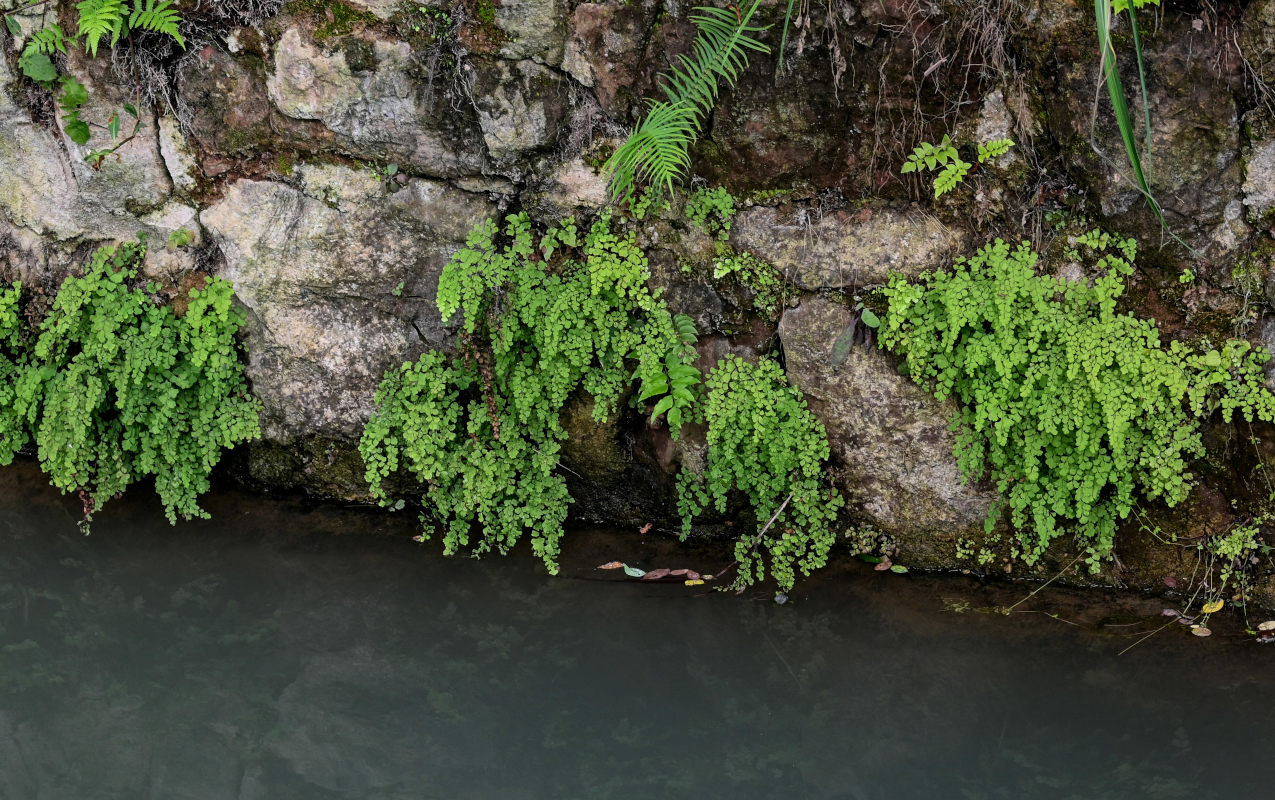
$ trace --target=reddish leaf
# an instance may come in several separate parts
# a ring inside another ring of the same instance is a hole
[[[597,569],[610,570],[623,568],[625,566],[623,562],[617,561],[612,561],[605,564],[598,566]]]
[[[689,569],[685,571],[685,575],[688,580],[698,580],[702,579],[706,580],[712,577],[708,575],[701,576],[701,574],[693,570]]]
[[[882,571],[889,570],[893,565],[888,557],[882,559],[874,568],[875,571]]]
[[[675,569],[677,570],[672,570],[669,574],[673,576],[683,576],[688,573],[688,569]]]
[[[1175,617],[1180,617],[1181,613],[1173,608],[1167,608],[1162,611],[1162,616]]]
[[[652,523],[647,523],[639,529],[639,533],[646,534],[652,527]]]
[[[667,576],[670,574],[670,570],[666,568],[662,568],[648,571],[644,576],[644,580],[656,580]]]
[[[1170,588],[1177,588],[1177,582],[1175,578],[1171,575],[1167,575],[1162,578],[1163,583]]]

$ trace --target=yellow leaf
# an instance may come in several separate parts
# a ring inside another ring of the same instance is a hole
[[[1210,629],[1200,626],[1192,626],[1192,634],[1199,637],[1207,637],[1211,635]]]
[[[1219,599],[1208,602],[1202,608],[1203,613],[1208,614],[1214,613],[1222,609],[1223,605],[1223,601]]]
[[[1266,631],[1275,630],[1275,620],[1270,620],[1260,623],[1256,628],[1261,631]]]
[[[687,586],[701,585],[704,584],[704,580],[700,579],[693,580],[687,580],[683,583]]]

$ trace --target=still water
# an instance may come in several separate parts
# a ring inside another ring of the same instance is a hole
[[[1275,651],[1233,635],[1196,640],[1174,626],[1119,657],[1166,601],[1070,593],[1049,588],[1019,609],[1053,612],[1081,627],[1038,613],[988,614],[978,608],[1015,602],[1028,589],[981,586],[965,579],[879,574],[854,561],[833,566],[780,607],[766,594],[727,596],[684,587],[618,580],[590,568],[613,557],[641,565],[712,569],[723,556],[597,532],[578,532],[566,546],[563,577],[548,577],[526,553],[502,559],[447,559],[409,540],[411,518],[222,492],[207,503],[214,520],[169,527],[151,498],[141,495],[108,506],[87,539],[75,531],[76,503],[54,496],[29,464],[0,471],[0,795],[4,800],[382,798],[1250,798],[1270,796]]]

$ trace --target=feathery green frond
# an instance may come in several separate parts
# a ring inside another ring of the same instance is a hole
[[[24,55],[28,53],[41,53],[51,55],[55,52],[66,53],[66,36],[58,24],[50,23],[43,28],[32,33],[24,49]]]
[[[124,0],[84,0],[75,5],[79,15],[78,24],[78,35],[84,37],[86,50],[90,56],[96,56],[99,43],[103,37],[110,36],[110,43],[113,47],[119,40],[124,31],[127,20]]]
[[[752,0],[747,5],[734,9],[699,7],[691,18],[699,29],[691,56],[682,55],[671,69],[663,75],[666,101],[652,101],[648,115],[606,163],[603,170],[610,175],[610,194],[613,201],[630,199],[639,181],[647,183],[657,192],[672,191],[674,182],[689,168],[689,147],[695,140],[702,121],[712,110],[717,100],[721,80],[733,85],[747,66],[749,52],[769,53],[769,47],[752,36],[767,29],[750,23],[761,0]]]
[[[179,12],[173,8],[172,0],[145,0],[145,6],[142,5],[142,0],[133,0],[133,10],[128,22],[130,29],[145,30],[169,35],[175,39],[184,50],[185,44],[179,30],[181,19]]]

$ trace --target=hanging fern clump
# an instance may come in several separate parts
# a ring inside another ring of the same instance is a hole
[[[136,482],[151,476],[169,518],[207,517],[196,501],[209,488],[209,474],[225,449],[259,436],[259,403],[250,396],[234,339],[243,317],[233,305],[233,289],[226,280],[207,278],[203,289],[192,289],[183,316],[152,300],[157,287],[131,288],[145,253],[145,242],[98,249],[82,277],[70,276],[63,283],[32,347],[24,341],[17,324],[18,285],[0,293],[0,454],[0,464],[8,464],[19,449],[34,440],[41,465],[55,487],[81,493],[87,522],[95,508]]]
[[[761,0],[748,0],[733,8],[698,7],[691,18],[699,30],[692,56],[680,56],[677,65],[663,75],[666,100],[651,101],[649,114],[603,166],[610,177],[610,192],[613,202],[630,200],[639,182],[648,184],[654,193],[672,192],[674,183],[689,167],[689,147],[695,141],[702,123],[716,104],[721,80],[733,86],[748,64],[748,51],[770,53],[769,47],[753,37],[768,27],[752,25],[752,21]]]

